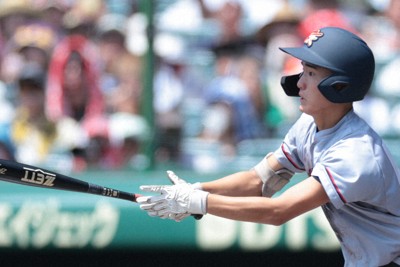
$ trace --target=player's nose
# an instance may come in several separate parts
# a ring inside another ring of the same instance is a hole
[[[305,86],[305,82],[303,76],[304,76],[302,72],[301,74],[298,81],[297,82],[297,87],[301,90],[306,87],[303,86]]]

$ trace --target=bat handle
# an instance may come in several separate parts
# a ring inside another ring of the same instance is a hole
[[[109,197],[122,199],[131,201],[136,202],[136,194],[121,191],[106,187],[97,185],[98,184],[93,184],[89,183],[88,192],[92,194],[101,195]]]

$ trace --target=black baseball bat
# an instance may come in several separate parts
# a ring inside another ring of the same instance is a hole
[[[86,193],[127,200],[135,202],[138,195],[110,188],[87,182],[38,167],[9,160],[0,159],[0,180],[25,185],[51,189],[55,189]]]
[[[52,189],[64,190],[98,195],[126,200],[136,202],[136,198],[140,195],[137,194],[126,192],[84,181],[61,174],[31,165],[8,160],[0,159],[0,180],[23,185]],[[201,215],[193,215],[194,218],[199,219],[203,216]]]

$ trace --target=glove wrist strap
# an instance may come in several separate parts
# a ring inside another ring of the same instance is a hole
[[[190,201],[189,208],[188,212],[192,214],[206,214],[207,212],[207,198],[209,193],[204,191],[198,190],[194,190],[191,196]]]

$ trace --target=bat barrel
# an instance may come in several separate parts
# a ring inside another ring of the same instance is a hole
[[[66,190],[77,192],[88,193],[110,197],[118,198],[135,202],[136,198],[135,194],[124,192],[90,183],[64,175],[33,166],[17,162],[0,159],[0,180],[25,185],[51,189]]]
[[[29,165],[11,161],[5,160],[0,159],[0,180],[8,181],[9,182],[31,186],[53,189],[66,190],[78,192],[86,192],[88,187],[88,183],[80,180],[69,177],[41,168]]]

